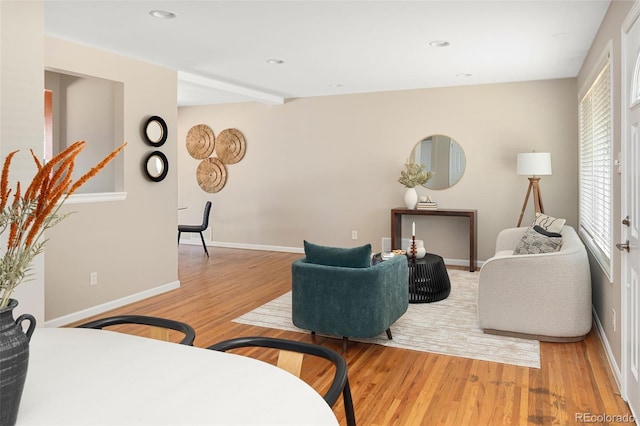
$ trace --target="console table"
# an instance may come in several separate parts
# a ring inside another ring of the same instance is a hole
[[[469,248],[469,270],[474,273],[476,265],[477,241],[477,210],[438,209],[436,210],[426,210],[399,208],[393,208],[391,211],[391,249],[400,249],[400,244],[402,236],[402,215],[444,216],[467,217],[469,221]]]

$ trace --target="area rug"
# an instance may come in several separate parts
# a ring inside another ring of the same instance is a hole
[[[388,340],[385,332],[373,338],[351,339],[361,342],[406,349],[535,368],[540,368],[540,350],[538,341],[518,338],[484,334],[478,325],[477,310],[477,274],[461,270],[448,270],[452,289],[448,298],[438,302],[419,304],[409,304],[408,310],[391,328],[394,339]],[[233,322],[304,333],[310,332],[300,329],[293,325],[291,317],[291,293],[289,292],[233,320]]]

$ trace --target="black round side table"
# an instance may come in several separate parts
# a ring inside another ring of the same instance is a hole
[[[413,261],[409,256],[407,259],[409,270],[409,303],[429,303],[445,299],[449,296],[451,289],[449,277],[442,257],[434,254],[427,253],[423,258]],[[383,261],[381,253],[377,253],[373,256],[372,263],[376,264]]]

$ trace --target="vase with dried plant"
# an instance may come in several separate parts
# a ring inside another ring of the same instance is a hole
[[[9,188],[9,173],[12,159],[18,151],[10,152],[5,159],[0,180],[0,236],[8,232],[5,250],[0,250],[0,425],[15,424],[23,388],[27,373],[29,340],[35,326],[35,318],[27,314],[22,315],[14,321],[13,310],[19,303],[11,297],[18,285],[30,278],[33,259],[45,249],[45,231],[60,222],[66,215],[59,212],[61,206],[73,193],[101,170],[119,154],[126,144],[120,146],[78,179],[74,181],[72,176],[76,158],[86,146],[86,141],[78,141],[66,148],[45,164],[39,161],[36,155],[31,151],[37,170],[34,177],[23,192],[20,181],[16,183],[15,189]],[[26,320],[30,321],[28,329],[24,334],[21,323]]]
[[[432,176],[432,171],[425,171],[425,165],[416,163],[410,158],[405,164],[405,170],[402,170],[398,181],[407,188],[404,195],[404,199],[407,209],[414,209],[418,201],[418,195],[415,186],[425,184]]]

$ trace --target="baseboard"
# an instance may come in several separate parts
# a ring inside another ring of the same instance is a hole
[[[263,245],[239,243],[216,242],[210,243],[212,244],[207,244],[215,247],[232,248],[252,250],[267,251],[283,252],[294,253],[304,253],[304,249],[301,247],[293,247],[279,246]]]
[[[230,248],[252,250],[297,253],[304,253],[304,248],[280,246],[262,245],[241,243],[221,242],[213,242],[205,240],[207,247],[213,247]],[[180,244],[202,246],[202,243],[198,236],[198,239],[181,239]]]
[[[161,286],[105,303],[51,320],[45,322],[44,327],[60,327],[92,316],[142,300],[176,289],[180,287],[180,281],[176,281]]]
[[[612,372],[618,388],[618,392],[621,393],[621,385],[622,377],[621,372],[618,366],[615,361],[615,358],[613,354],[605,333],[596,311],[593,307],[593,314],[594,322],[596,327],[597,333],[604,348],[610,368]]]

